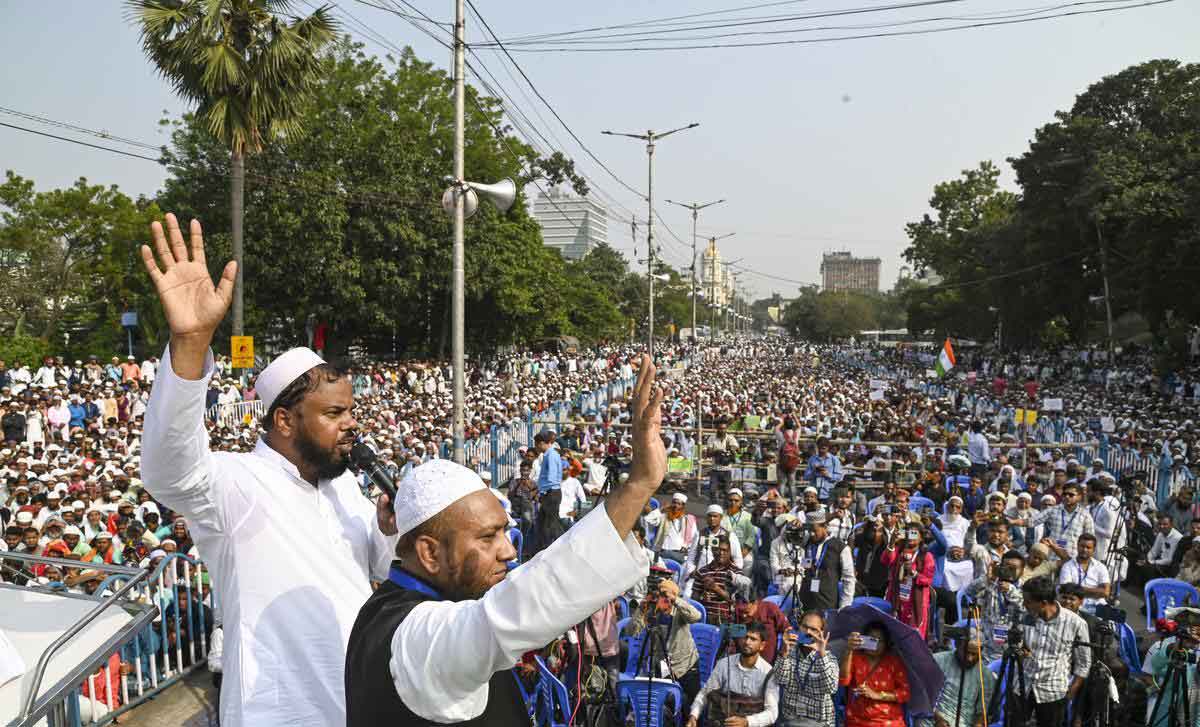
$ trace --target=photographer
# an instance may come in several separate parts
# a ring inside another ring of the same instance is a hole
[[[652,577],[648,585],[647,596],[633,613],[623,630],[623,635],[632,636],[646,632],[650,623],[656,634],[643,640],[649,653],[648,639],[654,638],[656,654],[665,643],[665,658],[670,670],[669,677],[679,683],[685,694],[685,704],[690,703],[700,688],[698,665],[699,656],[689,625],[700,621],[700,612],[680,595],[678,584],[659,573],[657,578]],[[658,671],[659,663],[653,666]]]
[[[741,574],[732,561],[730,544],[728,538],[721,537],[714,551],[715,557],[714,561],[701,568],[688,580],[683,595],[697,599],[706,609],[708,622],[714,626],[733,622],[733,609],[737,593],[749,591],[750,579]]]
[[[898,542],[889,543],[881,558],[881,563],[889,568],[888,585],[886,599],[893,604],[893,613],[898,620],[916,629],[924,639],[927,635],[931,612],[932,583],[936,570],[935,559],[925,546],[923,526],[909,524],[901,534]]]
[[[709,474],[709,498],[713,500],[720,499],[724,490],[730,485],[732,467],[734,456],[739,446],[737,439],[727,432],[727,421],[721,420],[717,422],[715,434],[709,436],[705,444],[704,456],[713,461]]]
[[[1016,626],[1011,615],[1022,613],[1023,598],[1018,583],[1025,565],[1024,558],[1015,549],[1005,553],[998,564],[989,564],[986,575],[973,581],[967,588],[966,593],[978,608],[977,620],[982,632],[984,656],[988,662],[1001,658],[1007,642],[1010,629]],[[965,618],[965,614],[960,614],[960,618]]]
[[[1080,504],[1080,487],[1073,483],[1066,483],[1062,489],[1063,503],[1043,510],[1028,519],[1014,519],[1009,521],[1011,525],[1022,526],[1035,526],[1044,524],[1046,537],[1057,546],[1054,551],[1065,550],[1068,558],[1073,558],[1080,535],[1085,534],[1094,535],[1095,528],[1090,514]]]
[[[743,569],[743,552],[738,537],[724,528],[721,523],[724,515],[721,505],[711,504],[706,511],[706,525],[692,542],[684,566],[682,580],[686,580],[693,573],[713,561],[715,547],[720,538],[726,538],[730,545],[733,564],[739,571]]]
[[[798,632],[789,632],[784,638],[788,650],[774,665],[773,678],[780,686],[780,727],[826,727],[834,724],[835,714],[833,696],[838,689],[839,673],[838,659],[828,650],[828,635],[825,630],[825,619],[820,611],[808,611],[800,620]]]
[[[1016,695],[1023,703],[1021,713],[1033,715],[1037,727],[1061,727],[1066,717],[1068,700],[1075,698],[1089,673],[1092,660],[1090,649],[1084,645],[1073,645],[1088,640],[1087,624],[1076,614],[1062,607],[1057,601],[1055,583],[1049,577],[1039,577],[1026,582],[1022,587],[1025,611],[1029,614],[1021,623],[1022,663],[1027,693]],[[1006,710],[1017,706],[1007,705]]]
[[[1197,652],[1200,647],[1200,610],[1185,607],[1166,610],[1166,617],[1177,622],[1174,634],[1153,647],[1148,653],[1144,670],[1152,675],[1158,694],[1152,701],[1147,723],[1151,727],[1175,727],[1182,724],[1183,715],[1177,713],[1171,721],[1170,705],[1176,697],[1187,704],[1194,723],[1200,712],[1200,672],[1195,661]],[[1183,684],[1174,681],[1169,690],[1166,681],[1168,669],[1174,663],[1177,669],[1184,669],[1186,680]],[[1188,685],[1183,693],[1179,693],[1184,684]]]
[[[844,474],[842,470],[842,464],[838,457],[830,452],[829,440],[821,436],[817,441],[817,453],[809,459],[804,479],[818,489],[818,498],[822,501],[828,501],[832,488],[842,481]]]
[[[836,488],[832,491],[832,502],[828,508],[827,521],[831,535],[844,543],[850,543],[855,525],[853,494],[849,488],[843,485]]]
[[[748,626],[743,636],[737,639],[737,653],[723,658],[716,663],[707,682],[692,704],[686,727],[697,727],[701,713],[707,704],[708,712],[704,727],[768,727],[774,723],[778,714],[779,687],[773,676],[771,666],[760,656],[765,640],[764,630],[761,624],[755,623]]]

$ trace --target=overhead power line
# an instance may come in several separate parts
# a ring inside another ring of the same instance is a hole
[[[24,132],[54,139],[121,155],[150,161],[162,165],[163,163],[161,159],[123,150],[91,143],[29,128],[0,121],[0,126]]]
[[[706,43],[679,45],[592,46],[580,45],[540,47],[512,46],[512,53],[586,53],[649,52],[804,45],[830,43],[880,38],[925,35],[984,28],[1023,24],[1070,17],[1114,12],[1168,4],[1176,0],[1150,0],[1118,6],[1069,11],[1039,16],[974,22],[931,28],[830,36],[781,40],[728,43]],[[672,42],[672,39],[652,38],[640,42]],[[1109,0],[1092,0],[1096,2],[1106,2]],[[579,43],[587,43],[586,38]]]

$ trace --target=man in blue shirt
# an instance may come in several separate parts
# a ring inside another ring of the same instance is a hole
[[[536,434],[534,440],[535,448],[541,457],[541,464],[537,481],[540,507],[537,524],[538,537],[536,550],[539,551],[547,547],[564,532],[565,528],[559,515],[561,500],[561,486],[563,478],[563,459],[554,445],[556,434],[551,430],[545,430]]]
[[[822,437],[817,440],[817,454],[810,458],[804,477],[817,489],[819,501],[828,501],[831,491],[843,478],[842,466],[838,457],[830,452],[829,442],[827,438]]]

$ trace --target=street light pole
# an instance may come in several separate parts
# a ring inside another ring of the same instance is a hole
[[[741,262],[744,258],[741,258],[731,261],[720,263],[727,268],[731,265]],[[732,295],[730,301],[726,301],[724,305],[725,311],[727,313],[729,308],[732,301]],[[722,286],[724,286],[724,279],[729,276],[727,271],[722,277]],[[728,327],[727,323],[725,327]]]
[[[697,261],[697,230],[698,212],[702,209],[725,202],[725,198],[703,204],[697,203],[685,204],[668,199],[666,202],[691,210],[693,222],[691,275],[692,305],[691,316],[691,328],[693,340],[698,343],[697,328],[697,285],[697,273],[696,269]]]
[[[460,186],[454,197],[452,271],[452,368],[453,410],[452,417],[453,461],[465,466],[464,432],[465,428],[465,353],[465,254],[464,233],[466,188]],[[455,117],[453,174],[455,184],[462,185],[465,179],[465,164],[464,160],[465,140],[465,0],[455,0],[454,51],[454,109]]]
[[[1098,216],[1093,215],[1093,220],[1098,240],[1099,247],[1106,313],[1107,329],[1107,346],[1110,366],[1112,360],[1114,347],[1113,334],[1113,322],[1107,263],[1107,253]]]
[[[600,132],[607,135],[623,136],[645,141],[648,161],[648,189],[646,198],[648,207],[647,242],[648,250],[647,261],[649,281],[648,319],[647,351],[653,360],[654,352],[654,259],[655,253],[653,237],[653,222],[654,218],[653,197],[653,155],[656,141],[678,132],[696,127],[699,123],[692,123],[686,126],[660,133],[649,130],[644,134],[617,132],[607,130]],[[460,4],[464,0],[457,0]]]

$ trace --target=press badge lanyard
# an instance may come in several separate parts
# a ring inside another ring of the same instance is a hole
[[[1065,539],[1068,532],[1069,526],[1073,525],[1075,519],[1079,513],[1078,506],[1077,509],[1073,512],[1069,521],[1067,520],[1065,509],[1060,511],[1060,526],[1061,530],[1060,533],[1063,539]]]
[[[402,588],[419,592],[436,600],[444,600],[440,593],[426,583],[398,567],[394,566],[390,570],[388,580]]]

